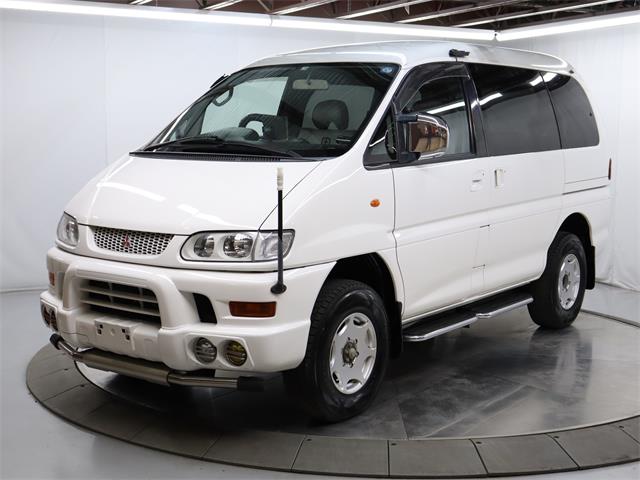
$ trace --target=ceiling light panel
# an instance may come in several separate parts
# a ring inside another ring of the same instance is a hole
[[[523,18],[542,15],[550,13],[573,10],[610,3],[618,2],[620,0],[600,0],[589,2],[569,5],[565,6],[541,9],[542,10],[529,11],[520,13],[506,14],[494,17],[457,24],[454,26],[459,27],[468,27],[491,23],[498,21],[506,21],[514,19]]]
[[[497,40],[503,42],[529,38],[560,34],[618,26],[640,23],[640,12],[636,11],[632,13],[609,15],[586,19],[554,23],[555,24],[544,24],[535,26],[510,29],[502,31],[496,33]]]

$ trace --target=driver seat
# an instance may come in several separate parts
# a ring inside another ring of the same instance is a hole
[[[351,130],[347,130],[349,123],[349,113],[346,103],[340,100],[333,99],[319,102],[313,109],[311,119],[315,129],[307,128],[300,129],[300,138],[312,144],[331,145],[342,145],[350,143],[355,131]]]

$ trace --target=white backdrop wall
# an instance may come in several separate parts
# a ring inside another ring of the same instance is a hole
[[[183,22],[0,10],[0,74],[2,101],[0,107],[1,188],[0,203],[2,218],[0,237],[0,291],[46,286],[45,252],[53,243],[57,221],[66,204],[85,182],[121,155],[143,144],[200,95],[223,73],[229,73],[259,58],[281,52],[334,44],[373,41],[381,37],[372,35]]]
[[[606,282],[635,290],[640,290],[640,159],[640,24],[524,40],[508,43],[512,47],[545,52],[559,56],[570,62],[581,77],[589,92],[597,114],[602,142],[610,149],[614,167],[614,198],[612,203],[610,240],[606,249],[598,253],[597,275]]]
[[[279,52],[326,45],[399,38],[373,35],[178,22],[0,10],[0,210],[2,217],[0,236],[0,290],[42,287],[46,281],[44,254],[53,242],[55,226],[66,203],[77,190],[109,162],[146,141],[223,73],[228,73],[260,57]],[[610,282],[640,290],[637,183],[638,179],[638,93],[633,80],[638,78],[639,27],[622,27],[602,31],[550,37],[541,40],[521,42],[517,46],[560,54],[577,66],[602,113],[600,120],[602,133],[615,151],[617,194],[611,249],[599,255],[599,276]]]

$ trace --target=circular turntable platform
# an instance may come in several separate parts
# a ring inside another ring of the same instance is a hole
[[[54,413],[89,429],[141,445],[206,460],[269,469],[329,474],[404,477],[455,477],[539,473],[597,467],[640,459],[640,328],[582,312],[572,327],[559,331],[540,330],[529,318],[525,308],[422,343],[406,344],[402,357],[391,362],[387,378],[373,406],[366,413],[345,422],[329,425],[318,424],[300,412],[284,392],[280,375],[269,376],[262,393],[200,388],[168,388],[73,364],[68,357],[46,345],[29,364],[27,383],[34,396]]]

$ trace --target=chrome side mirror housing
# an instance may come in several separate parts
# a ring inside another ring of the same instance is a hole
[[[435,158],[443,155],[447,151],[449,140],[449,127],[445,120],[437,116],[421,114],[407,116],[401,120],[404,125],[406,150],[411,153],[417,154],[417,159],[426,159]]]

